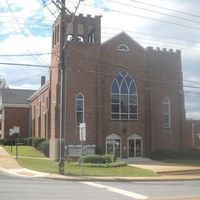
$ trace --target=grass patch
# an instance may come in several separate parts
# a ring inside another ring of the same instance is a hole
[[[43,153],[37,150],[33,147],[32,146],[28,146],[20,145],[22,146],[18,146],[18,156],[36,157],[44,158],[45,157]],[[12,153],[11,150],[11,146],[2,146],[7,152],[14,156],[16,155],[16,148],[14,145],[12,148]]]
[[[121,167],[112,167],[108,168],[94,167],[83,167],[83,172],[85,176],[111,176],[128,177],[141,177],[152,176],[156,176],[156,174],[152,171],[138,168],[130,166],[125,166]],[[65,169],[68,174],[73,175],[81,175],[81,167],[79,166],[73,166],[67,165]]]
[[[22,167],[38,171],[50,173],[58,173],[58,164],[52,161],[53,160],[41,159],[38,158],[45,158],[44,154],[38,151],[33,147],[29,146],[18,146],[18,147],[19,156],[26,156],[31,158],[19,157],[18,160],[19,163]],[[84,166],[83,169],[83,175],[86,176],[109,176],[130,177],[137,177],[154,176],[158,176],[152,171],[138,168],[130,166],[114,167],[105,168],[101,167],[96,167]],[[81,175],[81,166],[76,166],[65,163],[65,171],[66,175],[73,175],[77,176]],[[6,150],[14,156],[15,156],[16,150],[14,145],[11,153],[10,150],[10,146],[3,146]]]
[[[51,173],[58,173],[58,164],[54,162],[51,160],[42,159],[32,158],[18,158],[18,162],[22,167],[27,168],[33,170],[44,172]]]
[[[164,162],[172,163],[177,164],[185,165],[192,166],[200,166],[200,160],[183,160],[172,159],[168,160],[164,160]]]
[[[153,171],[137,168],[130,166],[125,166],[123,167],[112,167],[108,168],[94,167],[83,167],[83,170],[84,176],[112,176],[131,177],[138,177],[153,176],[157,176]],[[18,161],[21,166],[27,168],[38,171],[46,172],[51,173],[58,173],[58,164],[50,160],[46,160],[33,158],[19,158]],[[67,164],[65,164],[65,171],[66,175],[73,175],[77,176],[81,175],[81,167],[79,166],[75,166]]]

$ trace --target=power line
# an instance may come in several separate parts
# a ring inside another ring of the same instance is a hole
[[[46,67],[50,68],[50,67],[54,68],[58,68],[55,66],[39,65],[28,64],[14,63],[7,63],[3,62],[5,63],[0,63],[0,65],[10,65],[23,66],[38,67],[43,67],[47,68]],[[86,59],[99,62],[103,62],[103,63],[111,65],[116,66],[119,68],[123,68],[122,67],[121,65],[118,65],[114,63],[103,61],[102,61],[97,58],[93,57],[94,58],[90,57],[87,57]],[[194,81],[183,79],[183,81],[190,83],[196,84],[200,84],[200,82],[196,81]],[[9,56],[31,56],[32,54],[19,54],[17,55],[6,55]],[[33,54],[35,55],[44,55],[48,54],[47,55],[51,54],[51,53],[41,53],[37,54]],[[167,79],[164,81],[169,81],[169,79]],[[55,52],[51,52],[53,53],[52,54],[55,54]],[[0,55],[0,56],[4,56],[5,55]],[[85,58],[86,57],[82,58],[85,59]],[[140,74],[142,72],[141,70]],[[192,85],[191,87],[193,87]]]
[[[173,85],[174,83],[171,81],[179,81],[175,79],[161,79],[157,80],[153,79],[154,80],[150,79],[147,79],[143,77],[135,76],[133,77],[137,80],[146,81],[151,81],[149,82],[160,84],[160,83],[164,84],[163,83],[167,86],[167,84]],[[72,72],[83,73],[88,73],[99,74],[103,75],[110,76],[114,77],[116,74],[107,73],[103,73],[90,70],[91,71],[87,70],[83,70],[71,68],[64,68]],[[0,63],[0,65],[6,65],[23,66],[32,67],[49,68],[57,68],[59,67],[53,66],[38,65],[28,64],[12,63]],[[183,87],[185,87],[195,89],[200,89],[200,86],[193,86],[187,85],[183,85]],[[108,62],[104,62],[102,63],[106,63]],[[111,64],[114,65],[116,64]],[[122,68],[121,66],[120,68]],[[191,80],[190,82],[192,82]]]
[[[144,2],[146,3],[136,0],[128,0],[130,1],[145,5],[148,5],[154,7],[159,8],[170,11],[175,12],[186,15],[198,18],[200,18],[200,16],[199,15],[195,15],[190,13],[178,10],[165,7],[156,5],[154,4],[148,3]]]
[[[8,83],[8,84],[12,84],[24,81],[29,80],[35,77],[41,76],[43,74],[36,74],[38,75],[31,76],[21,79],[16,80]]]
[[[126,29],[125,31],[127,32],[139,34],[156,37],[160,37],[174,40],[178,40],[188,42],[196,43],[200,43],[200,41],[196,40],[188,40],[175,37],[171,37],[163,35],[155,34],[146,33],[140,32],[135,31]],[[103,26],[101,27],[109,30],[113,30],[120,31],[122,30],[118,28],[114,28]]]
[[[134,16],[147,19],[148,20],[155,21],[163,23],[168,23],[166,24],[174,25],[186,28],[197,30],[199,31],[200,29],[200,28],[199,28],[192,26],[178,23],[170,21],[159,19],[154,18],[150,17],[148,17],[141,15],[127,12],[123,11],[121,11],[114,9],[110,9],[109,7],[109,11],[110,11],[123,14],[127,15]],[[90,4],[85,4],[86,6],[94,8],[98,8],[102,10],[108,9],[106,7],[94,6]]]
[[[32,56],[36,56],[49,55],[54,53],[32,53],[30,54],[1,54],[0,57],[21,57]]]
[[[47,8],[47,9],[54,18],[57,18],[57,16],[55,16],[55,13],[51,11],[51,10],[46,3],[45,0],[42,0],[43,6]]]
[[[26,36],[27,35],[22,28],[18,21],[15,17],[14,13],[8,1],[9,0],[5,0],[6,3],[9,9],[12,14],[14,19],[18,25],[18,26],[20,30],[23,34],[24,35]],[[46,63],[40,58],[38,59],[33,56],[33,58],[34,58],[40,62],[42,63]],[[29,53],[31,53],[28,48],[25,47],[27,46],[24,46]]]
[[[196,23],[200,25],[200,22],[198,21],[193,20],[177,16],[169,14],[163,13],[159,11],[149,9],[142,7],[140,7],[132,5],[126,3],[122,3],[117,1],[111,0],[107,0],[109,1],[119,5],[130,7],[136,8],[137,9],[144,10],[150,12],[159,14],[171,17],[182,20],[191,22]]]
[[[200,95],[200,92],[191,91],[185,90],[184,91],[185,93],[189,93],[193,94]]]
[[[199,53],[200,51],[200,50],[191,48],[183,47],[180,46],[188,46],[190,45],[185,45],[179,44],[178,48],[177,46],[174,46],[174,43],[171,43],[163,42],[166,43],[169,45],[163,44],[159,44],[162,43],[162,41],[151,40],[149,39],[141,38],[138,40],[146,40],[140,43],[141,47],[142,46],[146,45],[147,47],[149,46],[153,46],[157,48],[157,47],[160,48],[178,49],[186,51],[190,51]],[[105,36],[101,36],[107,40],[111,39],[110,38],[110,37]],[[154,42],[154,43],[149,42],[145,41],[148,40]],[[135,38],[137,38],[136,36]]]
[[[41,18],[33,18],[29,17],[31,18],[16,17],[15,18],[19,20],[20,19],[24,19],[22,20],[26,19],[28,21],[40,21],[38,22],[44,21],[53,23],[54,21],[49,19]],[[12,19],[14,18],[7,15],[1,15],[1,18],[7,18],[5,19],[11,18]]]
[[[28,64],[16,63],[12,63],[0,62],[0,65],[7,65],[14,66],[12,65],[17,66],[21,66],[34,67],[38,67],[49,68],[52,66],[46,65],[42,65],[32,64]]]
[[[165,41],[152,39],[143,38],[135,36],[134,39],[142,40],[155,42],[158,43],[162,43],[170,45],[176,45],[176,49],[178,44],[178,46],[186,46],[186,48],[189,47],[193,46],[188,44],[174,43],[167,42],[165,39]],[[200,51],[200,49],[189,49],[192,51],[198,51],[196,52]],[[108,35],[106,34],[110,35],[111,33],[102,32],[102,34],[105,34]],[[110,38],[106,36],[107,37],[102,36],[105,38]]]

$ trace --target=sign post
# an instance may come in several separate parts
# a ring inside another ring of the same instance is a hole
[[[81,174],[83,177],[83,142],[86,141],[86,124],[84,123],[80,123],[79,126],[79,132],[81,144]]]
[[[18,139],[20,132],[20,127],[16,126],[12,129],[13,131],[13,133],[15,137],[16,153],[16,159],[18,159]]]
[[[13,134],[13,129],[9,129],[9,134],[12,138]],[[12,152],[12,149],[13,143],[11,143],[10,151]]]

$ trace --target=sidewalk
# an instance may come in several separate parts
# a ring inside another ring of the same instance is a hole
[[[190,166],[183,165],[179,164],[168,163],[160,161],[157,161],[146,158],[141,158],[137,157],[139,158],[133,158],[132,160],[126,161],[128,162],[130,166],[139,167],[137,168],[142,168],[154,171],[155,172],[162,175],[166,174],[171,175],[182,175],[199,174],[200,176],[200,167]]]
[[[154,177],[100,177],[78,176],[64,176],[56,174],[52,174],[35,171],[27,169],[21,167],[13,157],[1,147],[0,148],[0,171],[10,174],[25,177],[30,177],[34,178],[41,177],[56,180],[77,181],[162,181],[183,180],[200,180],[200,173],[196,174],[188,175],[189,174],[175,175],[162,175]],[[172,170],[170,171],[181,169],[193,170],[195,168],[193,167],[189,167],[176,165],[168,164],[160,162],[150,160],[143,159],[142,163],[141,164],[141,160],[136,162],[135,160],[134,164],[129,164],[133,166],[152,170],[156,172],[160,172],[163,170]],[[200,167],[197,169],[200,170]],[[182,168],[179,167],[184,167]],[[196,166],[195,169],[196,171]]]
[[[0,146],[0,171],[2,171],[2,172],[14,175],[29,177],[45,177],[49,175],[48,173],[39,172],[23,168],[19,165],[15,158],[14,158]]]

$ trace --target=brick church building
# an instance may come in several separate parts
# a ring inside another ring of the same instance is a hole
[[[124,32],[122,32],[106,41],[101,43],[101,17],[97,16],[93,17],[80,15],[75,17],[70,30],[69,29],[71,17],[66,15],[66,30],[68,33],[66,40],[65,68],[66,72],[65,99],[66,105],[65,109],[66,117],[64,124],[65,135],[66,155],[73,156],[80,156],[79,123],[86,123],[86,139],[84,152],[90,153],[94,153],[95,149],[104,153],[112,153],[119,157],[127,158],[131,157],[148,156],[150,152],[160,149],[178,149],[182,148],[185,117],[181,59],[181,54],[179,50],[154,48],[152,47],[144,48],[132,38]],[[59,135],[60,70],[59,66],[60,32],[61,22],[59,16],[53,25],[52,54],[50,80],[38,91],[30,98],[32,105],[32,130],[33,136],[43,137],[50,139],[50,155],[52,159],[58,159]]]

